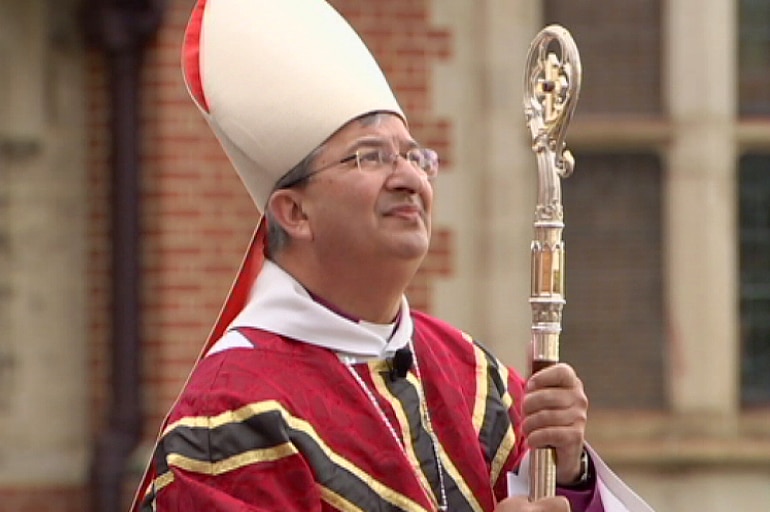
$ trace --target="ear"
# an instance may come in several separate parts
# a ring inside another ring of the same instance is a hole
[[[269,199],[267,207],[271,212],[274,219],[289,235],[291,239],[297,239],[312,240],[312,235],[311,227],[308,218],[303,209],[302,204],[303,197],[300,191],[296,189],[281,189],[274,192]]]

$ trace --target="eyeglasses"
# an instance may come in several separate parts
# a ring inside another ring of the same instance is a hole
[[[402,154],[391,152],[381,148],[375,149],[358,150],[353,154],[319,168],[315,169],[301,178],[284,185],[281,188],[289,188],[321,172],[338,165],[354,161],[361,172],[375,172],[386,167],[394,169],[399,157],[402,158],[416,169],[424,173],[430,181],[438,175],[439,163],[437,152],[431,149],[419,147],[414,147]]]
[[[434,150],[420,147],[416,147],[408,150],[403,154],[387,151],[383,149],[367,150],[357,150],[354,154],[344,158],[338,162],[340,164],[355,160],[357,167],[362,171],[373,171],[386,166],[393,167],[400,156],[415,168],[425,173],[429,180],[437,177],[439,166],[438,155]]]

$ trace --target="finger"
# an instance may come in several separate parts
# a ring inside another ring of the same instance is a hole
[[[540,448],[551,447],[559,451],[568,452],[571,454],[579,453],[584,443],[584,430],[577,426],[561,426],[535,430],[526,435],[527,445],[531,448]]]
[[[570,505],[568,499],[563,496],[554,496],[556,497],[543,498],[532,503],[535,507],[532,512],[570,512]]]
[[[517,495],[508,498],[498,503],[493,512],[522,512],[527,511],[527,507],[529,507],[529,503],[526,496]]]
[[[529,378],[526,388],[528,392],[551,387],[562,388],[569,388],[583,385],[572,367],[565,363],[557,363],[544,368],[535,373]]]
[[[529,502],[527,498],[523,496],[514,496],[500,502],[495,509],[495,512],[569,512],[570,508],[568,500],[564,497],[560,496],[555,497],[543,498],[534,502]]]
[[[567,427],[575,427],[584,430],[587,420],[587,412],[585,408],[579,407],[571,407],[560,409],[546,409],[524,416],[519,426],[526,437],[536,431],[550,428]]]
[[[588,399],[581,385],[581,386],[573,388],[549,388],[533,391],[526,394],[522,401],[522,412],[525,416],[534,414],[540,411],[552,409],[557,410],[568,409],[573,407],[587,410],[588,406]]]

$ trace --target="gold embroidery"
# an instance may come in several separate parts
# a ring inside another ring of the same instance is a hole
[[[178,454],[169,454],[166,458],[168,466],[174,466],[197,473],[215,476],[223,474],[254,463],[274,461],[297,453],[297,451],[290,443],[286,443],[272,448],[266,449],[252,450],[215,462],[197,460]]]
[[[418,503],[386,486],[332,450],[318,435],[313,427],[306,421],[293,416],[278,402],[274,400],[252,403],[233,411],[229,411],[213,416],[205,416],[185,417],[171,424],[163,431],[163,435],[179,427],[217,428],[230,423],[239,423],[259,414],[270,412],[278,412],[289,427],[308,436],[326,456],[331,462],[353,474],[360,482],[372,489],[375,494],[390,503],[406,511],[413,512],[427,512]],[[205,474],[220,474],[252,463],[276,459],[297,453],[296,449],[287,443],[280,446],[264,450],[254,450],[217,462],[199,461],[177,454],[170,454],[167,458],[167,463],[187,470]]]

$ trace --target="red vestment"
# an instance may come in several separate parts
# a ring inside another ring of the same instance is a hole
[[[142,511],[262,511],[301,512],[344,510],[385,511],[408,510],[436,510],[439,493],[438,475],[431,443],[422,416],[414,367],[405,378],[391,378],[387,362],[380,360],[353,365],[401,438],[398,444],[363,389],[334,351],[255,329],[238,329],[255,347],[230,349],[203,358],[194,370],[161,435],[152,463],[155,480],[142,501]],[[465,334],[450,325],[414,311],[413,345],[432,425],[440,443],[449,511],[493,510],[496,501],[506,497],[506,473],[516,469],[525,449],[518,433],[517,403],[523,394],[523,380]]]

